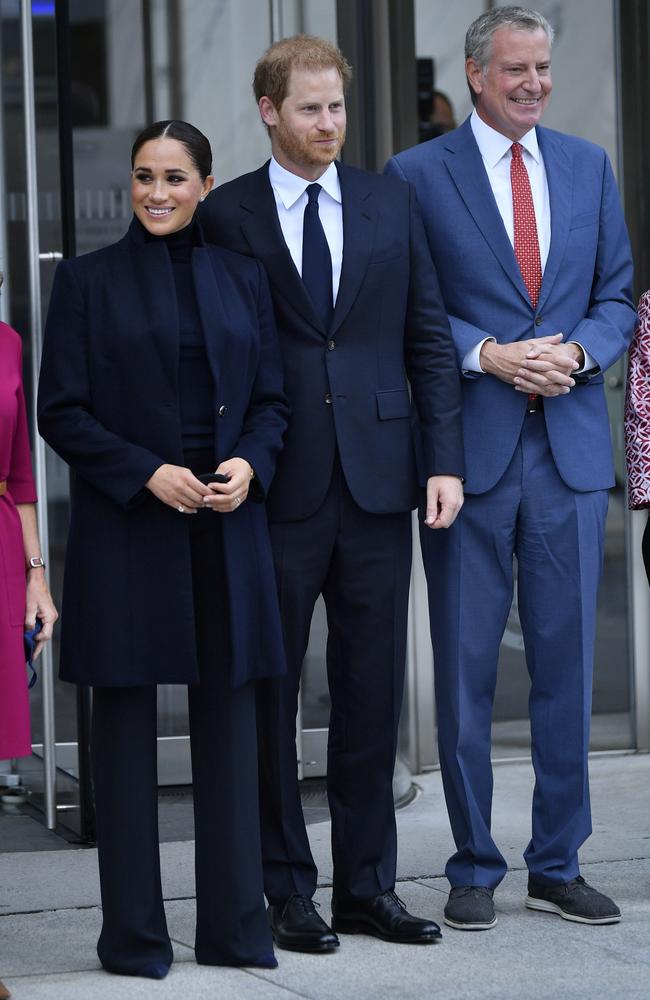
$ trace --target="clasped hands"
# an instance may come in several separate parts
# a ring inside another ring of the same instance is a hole
[[[200,509],[209,509],[217,512],[226,513],[236,510],[247,497],[251,480],[252,467],[245,459],[235,457],[220,463],[215,472],[230,477],[228,483],[215,483],[205,486],[188,468],[167,464],[161,465],[146,483],[146,487],[160,500],[181,513],[195,514]]]
[[[483,370],[514,386],[517,391],[549,397],[568,394],[576,384],[571,375],[584,365],[584,356],[579,344],[562,342],[563,334],[559,334],[505,344],[486,341],[481,348],[480,363]]]

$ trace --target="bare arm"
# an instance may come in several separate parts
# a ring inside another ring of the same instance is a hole
[[[49,591],[44,568],[27,568],[25,628],[32,629],[38,617],[43,626],[36,638],[37,643],[34,658],[38,657],[43,647],[43,643],[51,639],[54,625],[58,615]],[[34,504],[25,503],[15,505],[21,521],[26,563],[31,557],[41,557],[42,553],[38,536],[35,508]]]

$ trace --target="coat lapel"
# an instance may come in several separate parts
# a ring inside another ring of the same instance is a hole
[[[253,174],[250,189],[240,203],[245,214],[241,227],[252,253],[264,266],[272,286],[283,295],[302,316],[322,334],[326,332],[300,277],[284,239],[278,218],[274,195],[269,179],[267,163]]]
[[[446,147],[445,163],[455,185],[473,219],[498,260],[505,273],[522,297],[530,304],[530,299],[505,228],[496,204],[483,162],[468,119],[459,129],[450,134]]]
[[[340,282],[331,329],[332,334],[340,327],[355,301],[366,272],[373,245],[377,222],[377,211],[362,172],[347,168],[341,164],[337,164],[342,196],[343,226],[343,256]]]
[[[220,336],[220,332],[230,328],[226,318],[226,312],[219,281],[211,262],[209,249],[205,246],[196,246],[192,255],[192,268],[197,305],[205,340],[206,350],[215,385],[219,385],[223,371],[229,369],[227,354],[231,340],[230,336]]]
[[[538,305],[538,309],[542,308],[548,297],[563,261],[570,228],[571,210],[572,175],[573,170],[571,159],[563,146],[553,134],[539,127],[537,132],[540,149],[542,153],[548,183],[551,219],[551,241],[543,278]]]
[[[154,339],[156,350],[147,352],[147,367],[151,378],[151,365],[159,365],[164,380],[176,398],[178,391],[179,352],[180,346],[178,308],[173,271],[169,253],[164,243],[158,240],[148,241],[138,223],[134,219],[125,240],[133,266],[126,268],[122,279],[132,285],[132,292],[127,298],[139,315],[132,328],[142,332],[137,335],[147,338],[147,347]],[[209,248],[205,244],[200,226],[197,222],[196,241],[192,255],[192,267],[197,304],[209,362],[216,385],[227,371],[229,378],[237,374],[237,368],[229,363],[228,353],[231,348],[232,336],[219,336],[222,330],[237,331],[236,317],[229,320],[228,310],[219,286],[226,286],[229,279],[225,269],[220,276],[221,263],[216,259],[213,267]],[[141,358],[141,353],[136,350],[134,357]]]
[[[178,310],[172,266],[166,246],[161,241],[147,241],[141,224],[134,218],[122,242],[129,255],[125,260],[124,272],[116,286],[122,288],[124,300],[128,302],[135,315],[130,318],[129,329],[144,342],[133,346],[133,355],[135,363],[139,359],[149,367],[149,378],[153,377],[152,365],[158,367],[164,381],[176,397],[178,390],[179,348],[179,333]],[[149,349],[154,341],[156,350]]]

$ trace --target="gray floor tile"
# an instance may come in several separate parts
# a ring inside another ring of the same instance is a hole
[[[16,853],[0,854],[0,914],[60,908],[99,905],[99,884],[96,851],[78,849],[69,851],[42,851],[30,853]]]
[[[194,945],[196,921],[196,906],[195,899],[187,900],[168,900],[165,905],[169,934],[174,942],[178,942],[192,950]]]
[[[30,852],[46,850],[64,850],[70,848],[70,844],[54,832],[49,830],[32,816],[23,814],[18,807],[0,805],[0,849],[3,853],[8,852]]]
[[[96,849],[79,849],[68,851],[42,851],[27,853],[0,853],[0,915],[8,913],[99,905],[100,899],[97,854]],[[194,895],[194,841],[160,844],[164,894],[166,898],[186,898]]]
[[[12,992],[14,1000],[117,1000],[191,1000],[290,1000],[298,994],[243,970],[199,967],[193,964],[174,965],[165,980],[158,982],[132,977],[112,976],[102,971],[71,974],[18,978],[6,977],[5,983]]]
[[[1,963],[3,980],[14,976],[29,976],[42,974],[96,970],[100,968],[96,950],[96,945],[101,927],[101,911],[94,907],[86,909],[62,910],[0,917],[0,939],[2,943],[2,954]],[[175,961],[194,961],[194,955],[191,949],[175,943],[174,948]]]

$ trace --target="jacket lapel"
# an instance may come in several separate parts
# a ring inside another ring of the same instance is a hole
[[[343,254],[341,276],[331,329],[331,333],[335,332],[341,325],[355,301],[366,272],[373,245],[377,222],[377,211],[370,192],[365,181],[363,172],[350,169],[338,163],[337,168],[341,185],[343,220]]]
[[[326,332],[300,277],[284,239],[278,218],[274,194],[269,180],[267,163],[253,174],[249,190],[240,203],[244,213],[241,227],[252,253],[264,265],[271,284],[303,317],[322,334]]]
[[[538,310],[543,306],[549,295],[563,261],[570,228],[572,180],[573,169],[571,159],[563,146],[553,134],[539,127],[537,131],[539,145],[542,153],[548,183],[551,219],[551,241],[543,278],[538,305]]]
[[[446,147],[445,164],[458,191],[472,217],[509,279],[530,306],[530,300],[514,252],[496,204],[483,162],[468,119],[459,129],[450,134]]]

